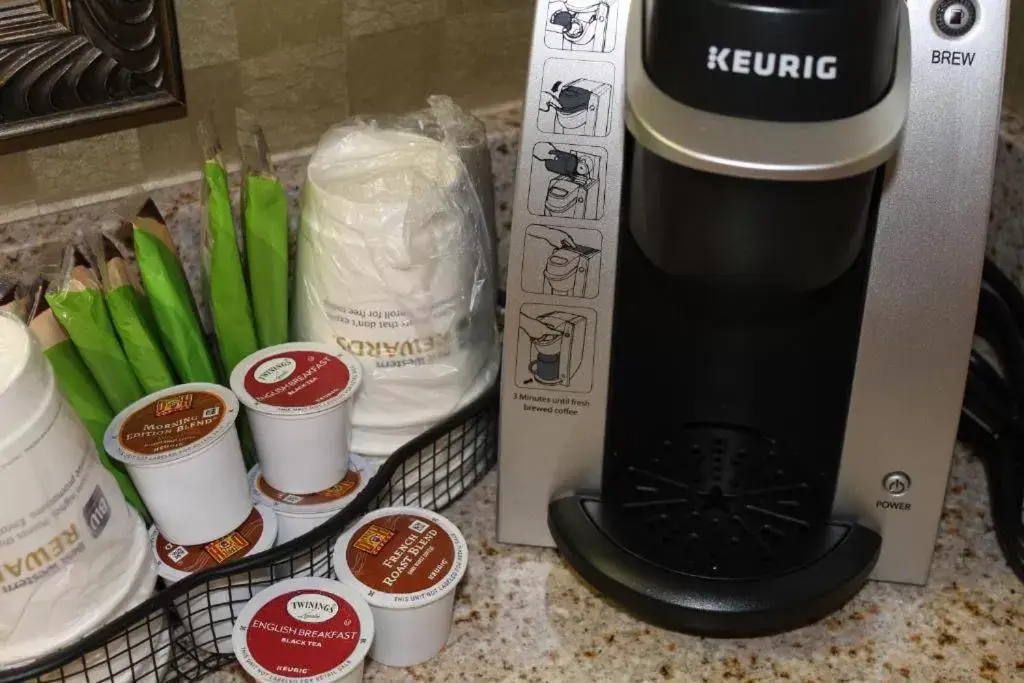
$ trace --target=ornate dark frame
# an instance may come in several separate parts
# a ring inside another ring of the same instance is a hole
[[[0,0],[0,155],[185,116],[186,109],[173,0]]]

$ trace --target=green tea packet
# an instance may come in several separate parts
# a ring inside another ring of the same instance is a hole
[[[97,252],[100,277],[108,309],[116,331],[135,376],[147,395],[175,385],[177,382],[162,345],[157,327],[143,290],[131,267],[122,244],[109,235],[100,235]]]
[[[72,408],[78,415],[96,446],[101,463],[113,475],[126,499],[142,516],[148,525],[151,521],[147,510],[123,464],[110,458],[104,450],[104,434],[115,414],[74,345],[58,322],[41,293],[46,289],[46,281],[40,281],[35,290],[40,293],[30,315],[29,327],[54,371],[57,386]]]
[[[199,382],[216,383],[218,379],[214,364],[206,345],[192,293],[172,238],[164,220],[154,202],[148,198],[141,202],[134,201],[124,206],[120,213],[122,220],[132,227],[132,243],[141,279],[163,344],[177,377],[184,383]]]
[[[225,377],[229,377],[235,366],[258,349],[252,310],[246,286],[230,199],[228,175],[221,159],[221,149],[211,122],[205,121],[200,125],[200,137],[204,152],[203,179],[201,185],[201,193],[203,212],[201,248],[202,262],[203,294],[211,315]]]
[[[76,246],[70,244],[65,251],[59,278],[45,295],[49,306],[77,349],[82,359],[95,378],[100,389],[116,414],[143,396],[144,392],[133,372],[115,331],[106,307],[99,278]]]
[[[247,280],[251,297],[257,335],[261,349],[289,341],[289,252],[288,197],[285,189],[274,173],[263,130],[248,113],[237,111],[238,133],[243,162],[240,207],[247,266]]]

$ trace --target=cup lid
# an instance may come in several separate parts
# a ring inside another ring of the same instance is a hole
[[[262,471],[258,463],[249,472],[250,492],[257,503],[273,508],[277,512],[293,515],[333,513],[347,506],[367,485],[374,472],[374,467],[358,455],[350,454],[349,461],[349,471],[343,479],[333,486],[322,491],[309,494],[296,494],[283,492],[271,486],[262,475]]]
[[[154,526],[150,531],[153,552],[157,559],[159,576],[170,582],[179,581],[194,573],[216,567],[229,562],[260,553],[271,548],[276,540],[278,526],[276,516],[271,509],[257,505],[243,523],[233,531],[216,540],[203,544],[185,546],[167,541]]]
[[[105,449],[111,457],[124,463],[140,466],[158,465],[190,457],[204,451],[219,440],[233,428],[239,407],[237,397],[229,390],[219,385],[203,383],[193,383],[171,387],[140,399],[120,412],[107,429],[104,440]]]
[[[334,566],[339,580],[358,587],[371,606],[398,609],[417,607],[439,600],[453,591],[466,572],[468,564],[468,547],[463,536],[456,526],[439,514],[422,508],[406,507],[391,507],[376,510],[365,515],[341,536],[334,547]]]
[[[235,656],[246,672],[260,681],[271,683],[305,683],[338,681],[362,662],[367,655],[374,637],[374,624],[371,609],[355,589],[330,579],[304,577],[284,580],[258,593],[242,610],[234,626],[232,640]]]
[[[293,342],[263,349],[251,355],[238,364],[231,375],[231,387],[246,408],[265,414],[284,416],[305,416],[327,411],[350,399],[359,388],[362,377],[362,365],[353,355],[339,348],[310,342]]]

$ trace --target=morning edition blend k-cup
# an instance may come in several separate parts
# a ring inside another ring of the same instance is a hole
[[[125,463],[131,477],[161,532],[168,540],[181,545],[203,544],[224,536],[240,525],[252,510],[245,467],[235,423],[239,409],[238,400],[230,390],[215,384],[195,383],[172,387],[150,395],[130,405],[115,418],[105,433],[105,447],[111,457]]]
[[[354,588],[330,579],[304,577],[282,581],[256,595],[243,609],[235,625],[232,639],[235,656],[247,673],[261,683],[332,683],[342,681],[354,683],[362,679],[364,660],[374,638],[374,620],[368,605]]]
[[[380,509],[369,513],[342,535],[334,548],[334,564],[339,580],[357,587],[370,605],[376,624],[377,636],[370,652],[371,658],[386,665],[404,667],[423,662],[437,654],[446,642],[451,627],[456,588],[468,567],[468,549],[464,537],[454,524],[437,513],[419,508],[395,507]]]
[[[361,385],[362,367],[356,358],[340,349],[318,344],[299,342],[279,345],[261,350],[242,361],[231,374],[231,387],[245,407],[250,420],[263,475],[271,486],[286,493],[312,494],[333,486],[345,476],[349,466],[352,400]]]

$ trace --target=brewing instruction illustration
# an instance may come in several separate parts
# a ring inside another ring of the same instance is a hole
[[[578,298],[593,299],[598,295],[600,283],[602,236],[599,231],[591,229],[560,227],[532,224],[526,227],[522,274],[522,287],[525,292]]]
[[[618,0],[548,0],[548,4],[545,31],[545,46],[555,49],[569,51],[609,53],[616,47],[619,5]]]
[[[524,304],[520,311],[518,323],[519,329],[516,362],[516,384],[522,388],[558,390],[585,393],[591,390],[593,382],[593,339],[596,323],[596,312],[586,308],[561,307],[544,304]]]
[[[541,90],[538,103],[538,129],[547,133],[599,137],[607,136],[610,132],[614,75],[614,66],[604,62],[551,59],[545,63]]]
[[[603,149],[595,147],[540,142],[533,147],[528,206],[533,215],[588,220],[597,220],[603,217],[604,212],[607,158],[607,152]]]

